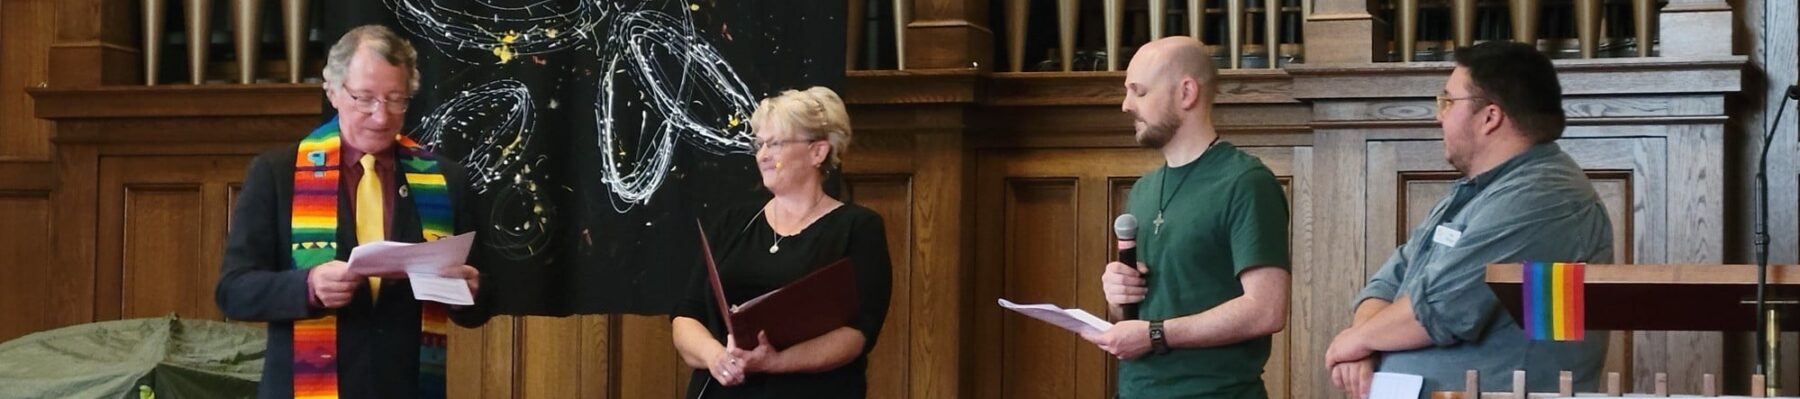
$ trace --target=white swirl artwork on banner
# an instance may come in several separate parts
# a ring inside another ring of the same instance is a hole
[[[654,11],[635,11],[622,14],[611,26],[608,44],[599,48],[604,66],[595,105],[595,115],[600,134],[599,144],[602,155],[603,181],[615,196],[614,210],[623,213],[636,204],[646,203],[671,171],[674,151],[678,140],[712,154],[750,153],[752,137],[747,120],[755,105],[749,91],[728,62],[712,46],[697,38],[690,26],[665,13]],[[619,126],[614,115],[631,102],[645,102],[651,110],[641,114],[639,126]],[[620,135],[637,134],[636,146],[624,149]]]
[[[522,5],[501,5],[491,0],[461,1],[453,6],[440,4],[440,0],[383,0],[402,26],[417,37],[429,42],[445,54],[468,64],[505,64],[525,56],[545,54],[571,48],[593,41],[593,32],[606,16],[598,1],[569,2],[541,0]],[[481,7],[465,7],[469,2]],[[508,28],[491,28],[502,25]]]

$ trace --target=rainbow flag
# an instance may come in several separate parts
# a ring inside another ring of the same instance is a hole
[[[1523,267],[1522,290],[1524,331],[1532,340],[1578,341],[1584,340],[1584,263],[1562,263],[1526,262]]]

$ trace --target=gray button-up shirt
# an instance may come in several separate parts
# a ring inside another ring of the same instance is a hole
[[[1392,301],[1403,294],[1411,298],[1413,313],[1428,333],[1433,345],[1409,351],[1382,353],[1378,370],[1425,376],[1423,398],[1432,391],[1463,390],[1465,370],[1480,370],[1482,391],[1511,391],[1512,370],[1525,369],[1530,391],[1557,391],[1559,370],[1573,371],[1577,390],[1593,390],[1604,359],[1607,337],[1604,331],[1587,331],[1586,342],[1531,341],[1484,282],[1487,264],[1532,261],[1610,263],[1613,257],[1611,224],[1598,195],[1576,162],[1553,143],[1539,144],[1479,176],[1457,180],[1452,192],[1435,206],[1426,220],[1411,231],[1409,239],[1379,268],[1353,303],[1353,307],[1372,297]]]

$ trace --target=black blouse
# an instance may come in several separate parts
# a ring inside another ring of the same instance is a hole
[[[888,310],[892,280],[890,261],[883,223],[879,215],[869,209],[848,202],[822,216],[796,235],[778,238],[762,213],[760,204],[729,209],[705,223],[728,303],[738,304],[783,286],[841,258],[850,257],[856,270],[859,314],[849,327],[859,330],[866,338],[861,354],[852,362],[836,369],[820,373],[753,374],[740,386],[724,387],[712,379],[708,370],[694,369],[688,388],[688,398],[863,398],[866,394],[865,372],[868,354],[874,347]],[[704,271],[689,283],[689,293],[673,314],[700,320],[720,343],[726,342],[726,331]],[[772,254],[770,248],[778,243],[780,249]]]

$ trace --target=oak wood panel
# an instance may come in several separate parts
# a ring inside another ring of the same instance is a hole
[[[612,362],[613,380],[617,382],[614,398],[665,398],[682,397],[686,390],[689,373],[673,348],[670,320],[667,316],[617,315],[611,318],[613,329]]]
[[[99,320],[160,316],[172,311],[186,318],[221,319],[210,295],[218,277],[229,209],[229,185],[241,183],[248,156],[171,156],[151,157],[100,158],[99,221],[95,314]]]
[[[911,338],[908,352],[913,356],[908,375],[913,397],[964,397],[972,385],[964,382],[968,365],[964,351],[970,348],[964,338],[972,323],[970,307],[983,308],[980,303],[970,301],[969,270],[973,268],[974,247],[970,244],[974,230],[974,202],[971,197],[973,162],[964,135],[959,131],[942,131],[917,134],[913,143],[918,169],[913,177],[913,205],[910,223],[914,232],[910,256],[912,265],[911,277],[904,288],[911,291]]]
[[[34,105],[24,89],[46,82],[49,77],[48,53],[55,34],[55,2],[46,0],[0,2],[0,36],[6,39],[0,42],[0,58],[8,61],[0,65],[0,160],[48,160],[52,154],[48,139],[51,130],[48,122],[31,117]]]
[[[1656,95],[1695,93],[1713,94],[1739,91],[1744,60],[1741,55],[1690,59],[1646,58],[1591,59],[1554,60],[1564,96],[1649,94]],[[1418,62],[1410,63],[1342,64],[1291,64],[1287,70],[1294,80],[1292,94],[1296,99],[1333,98],[1381,99],[1399,97],[1429,98],[1439,93],[1454,66],[1452,62]]]
[[[448,397],[460,399],[512,397],[514,382],[514,366],[516,359],[514,340],[516,328],[516,318],[512,316],[494,316],[484,327],[475,329],[453,328],[448,336],[447,391]]]
[[[1366,262],[1354,261],[1364,258],[1365,244],[1362,240],[1366,218],[1361,210],[1369,200],[1365,177],[1368,168],[1365,130],[1317,130],[1313,148],[1313,182],[1311,234],[1312,258],[1319,261],[1308,267],[1295,269],[1293,285],[1307,289],[1295,291],[1290,318],[1292,359],[1300,359],[1301,366],[1295,367],[1291,376],[1293,397],[1310,399],[1338,397],[1327,370],[1320,364],[1331,341],[1338,332],[1349,326],[1351,311],[1349,301],[1362,287],[1363,279],[1346,276],[1367,276]]]
[[[119,312],[120,318],[137,318],[161,316],[172,312],[182,317],[206,319],[219,317],[216,307],[209,305],[208,284],[199,277],[204,275],[200,244],[210,241],[202,231],[203,189],[198,185],[142,185],[126,184],[124,190],[122,221],[124,225],[119,263],[121,267]],[[100,313],[112,311],[104,308]],[[217,275],[217,268],[210,268]]]
[[[1002,297],[1024,303],[1075,304],[1079,295],[1076,288],[1080,274],[1077,270],[1076,242],[1077,184],[1069,179],[1022,179],[1007,182],[1004,197],[1006,241],[1004,245],[1008,264],[1005,271]],[[1093,381],[1077,374],[1074,365],[1082,348],[1079,338],[1060,329],[1038,321],[1021,317],[1005,317],[1002,332],[1004,366],[1001,378],[1003,396],[1010,398],[1077,398],[1076,385]]]
[[[1672,227],[1667,234],[1667,262],[1698,263],[1724,263],[1724,197],[1724,138],[1722,125],[1687,125],[1677,127],[1680,131],[1669,138],[1669,147],[1682,149],[1669,152],[1669,219]],[[1645,349],[1638,352],[1639,375],[1645,375],[1652,370],[1665,371],[1670,374],[1669,388],[1678,392],[1696,392],[1701,386],[1700,375],[1704,373],[1720,374],[1723,363],[1723,334],[1715,332],[1668,332],[1664,333],[1638,333],[1642,335],[1665,335],[1634,347]]]
[[[319,84],[293,83],[243,85],[226,84],[216,85],[182,85],[31,88],[27,90],[37,102],[36,117],[51,119],[66,118],[125,118],[134,117],[164,119],[184,117],[267,116],[319,116],[322,108],[323,88]]]
[[[40,192],[47,194],[56,186],[55,173],[52,163],[46,162],[10,162],[0,161],[0,191],[23,192]]]
[[[0,290],[0,302],[9,310],[0,326],[0,343],[31,333],[61,326],[65,319],[53,302],[47,302],[43,299],[51,296],[51,288],[42,283],[55,281],[63,277],[57,265],[45,256],[45,250],[51,247],[51,197],[48,191],[17,191],[0,189],[0,220],[8,221],[0,226],[0,266],[0,282],[6,287]]]
[[[910,281],[913,267],[911,260],[911,208],[912,189],[909,177],[902,175],[851,175],[846,178],[852,200],[858,204],[869,208],[881,216],[884,223],[894,282]],[[912,292],[896,286],[891,293],[887,316],[874,348],[869,357],[867,374],[868,382],[868,398],[902,398],[911,397],[908,382],[913,358],[907,349],[914,333],[912,329]]]
[[[610,351],[614,349],[607,345],[613,337],[607,331],[608,315],[583,315],[564,317],[547,317],[529,316],[516,318],[519,324],[518,354],[520,361],[516,373],[517,387],[513,392],[521,397],[550,398],[605,397],[609,383],[608,363]],[[637,366],[653,371],[658,363],[650,362]]]

